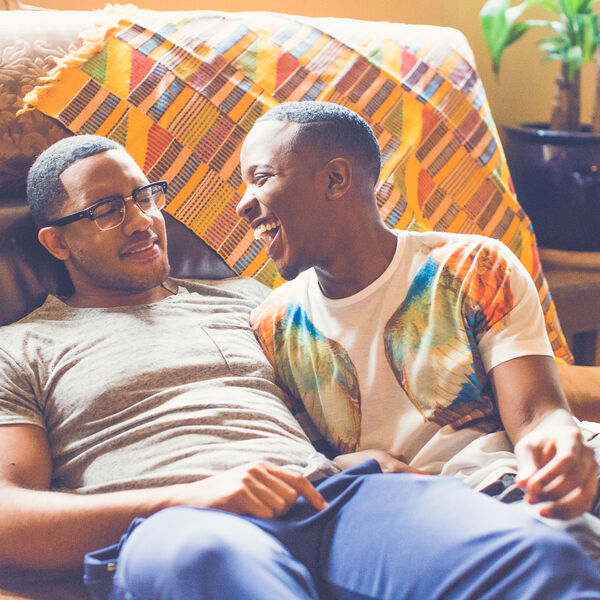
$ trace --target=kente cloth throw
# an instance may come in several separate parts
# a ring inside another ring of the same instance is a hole
[[[235,208],[244,191],[239,164],[240,145],[257,118],[272,107],[284,101],[320,100],[338,103],[356,111],[371,125],[381,145],[383,164],[376,192],[382,219],[392,228],[476,233],[500,239],[512,249],[531,274],[538,289],[553,350],[557,358],[572,361],[542,272],[532,225],[517,202],[499,139],[468,43],[460,32],[446,28],[325,18],[311,18],[259,12],[235,13],[200,11],[190,13],[159,13],[129,9],[129,16],[86,37],[85,45],[58,65],[45,84],[26,97],[26,103],[57,119],[75,134],[99,134],[121,142],[151,180],[167,180],[169,184],[167,211],[211,246],[237,274],[255,277],[273,288],[282,280],[246,222],[236,217]]]

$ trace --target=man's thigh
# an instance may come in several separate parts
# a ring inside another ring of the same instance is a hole
[[[327,480],[318,488],[329,503],[329,509],[311,515],[302,499],[285,519],[290,527],[262,522],[264,526],[282,539],[309,569],[329,598],[394,600],[421,598],[433,599],[496,598],[561,598],[600,598],[600,580],[596,568],[572,539],[561,531],[555,531],[531,517],[472,490],[454,478],[372,473],[363,475],[346,472]]]
[[[161,511],[143,521],[130,532],[120,551],[110,600],[239,600],[243,599],[280,600],[318,600],[318,595],[308,570],[292,556],[288,549],[273,536],[242,517],[221,511],[188,507],[176,507]]]
[[[564,531],[571,535],[582,546],[593,561],[600,567],[600,519],[595,515],[587,512],[575,518],[566,520],[544,518],[539,515],[539,507],[535,505],[530,505],[524,499],[510,504],[511,507],[529,514],[533,516],[551,527]]]

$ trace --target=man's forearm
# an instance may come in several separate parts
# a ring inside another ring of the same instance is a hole
[[[0,488],[0,566],[8,565],[46,569],[79,565],[87,552],[117,542],[135,517],[146,517],[164,508],[183,505],[201,508],[215,508],[236,514],[262,518],[274,518],[286,512],[301,495],[318,511],[328,506],[321,495],[308,480],[296,471],[287,470],[264,461],[257,461],[239,466],[195,482],[178,484],[165,487],[90,495],[32,490],[8,484]]]
[[[0,488],[0,566],[11,565],[30,568],[48,569],[80,565],[85,553],[118,541],[134,517],[145,517],[169,505],[165,500],[169,495],[156,489],[136,490],[90,495],[82,495],[50,491],[41,491],[9,486]]]

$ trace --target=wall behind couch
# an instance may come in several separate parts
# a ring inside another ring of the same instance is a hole
[[[212,9],[230,11],[259,10],[274,11],[313,16],[330,16],[362,19],[451,26],[460,29],[467,37],[475,53],[478,69],[486,88],[493,114],[498,125],[548,120],[550,115],[553,81],[558,69],[557,63],[543,63],[535,42],[549,32],[530,32],[512,48],[508,50],[503,60],[500,78],[493,76],[490,61],[481,30],[478,13],[485,0],[426,0],[420,3],[413,0],[329,0],[251,0],[204,0],[201,4],[195,0],[173,0],[168,3],[168,10]],[[30,0],[32,4],[49,8],[66,9],[100,8],[105,5],[105,0]],[[587,84],[583,91],[582,106],[583,121],[587,121],[591,108],[593,65],[583,74]],[[130,0],[140,7],[159,10],[166,8],[163,0]],[[548,16],[547,11],[540,11],[538,16]]]

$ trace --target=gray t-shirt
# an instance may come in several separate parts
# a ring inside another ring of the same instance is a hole
[[[38,309],[15,324],[0,328],[0,425],[29,423],[41,427],[47,432],[53,461],[52,488],[88,493],[164,485],[194,481],[255,460],[266,460],[284,467],[296,468],[313,481],[337,472],[337,466],[316,451],[283,402],[282,393],[274,383],[273,371],[248,325],[249,311],[266,297],[265,288],[252,279],[236,278],[220,281],[179,281],[178,293],[153,304],[111,308],[71,308],[53,295]]]

